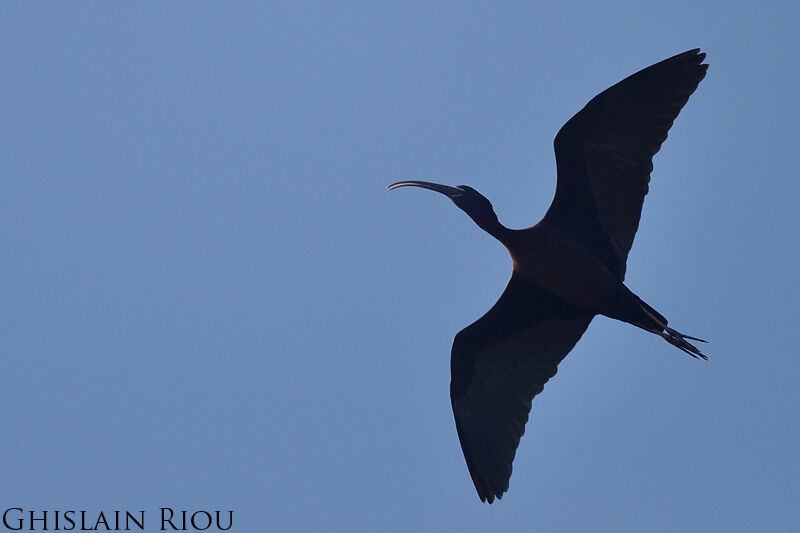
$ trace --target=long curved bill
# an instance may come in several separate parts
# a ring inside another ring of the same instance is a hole
[[[462,188],[449,186],[423,181],[400,181],[387,186],[388,190],[392,190],[400,187],[411,186],[419,187],[435,191],[443,194],[451,198],[454,197],[463,195],[464,193]]]

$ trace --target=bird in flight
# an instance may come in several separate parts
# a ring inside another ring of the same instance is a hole
[[[576,344],[595,315],[601,314],[652,332],[692,357],[708,359],[691,341],[706,342],[669,328],[667,319],[623,284],[628,253],[633,243],[652,170],[652,157],[659,151],[675,118],[706,74],[705,54],[696,48],[647,67],[598,94],[560,129],[554,140],[558,185],[551,205],[541,221],[528,229],[515,230],[503,227],[488,200],[470,186],[448,186],[422,181],[402,181],[389,185],[389,190],[406,186],[422,187],[446,195],[482,229],[505,245],[513,260],[513,272],[504,293],[484,316],[457,334],[452,345],[450,394],[458,436],[472,480],[482,501],[493,502],[508,490],[513,461],[530,412],[532,400],[557,372],[557,366]]]

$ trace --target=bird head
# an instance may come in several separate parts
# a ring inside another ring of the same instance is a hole
[[[468,214],[476,223],[480,227],[488,231],[499,225],[497,217],[489,200],[470,186],[462,185],[453,187],[424,181],[399,181],[388,186],[389,190],[406,186],[413,186],[435,191],[440,193],[451,199],[455,205]]]

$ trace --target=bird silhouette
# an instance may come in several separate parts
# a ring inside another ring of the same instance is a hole
[[[675,118],[706,74],[705,54],[696,48],[645,68],[600,93],[562,127],[554,139],[557,168],[557,186],[554,198],[543,219],[531,228],[516,230],[503,227],[488,200],[470,186],[449,186],[423,181],[402,181],[389,185],[389,190],[412,185],[445,194],[481,228],[507,247],[513,262],[513,272],[504,293],[484,316],[457,334],[452,345],[450,394],[458,436],[472,480],[482,501],[493,502],[508,490],[513,460],[529,414],[532,400],[557,372],[557,366],[576,344],[595,315],[601,314],[652,332],[694,358],[708,358],[688,340],[706,342],[669,328],[667,319],[624,285],[627,255],[633,243],[652,170],[652,157],[659,151]]]

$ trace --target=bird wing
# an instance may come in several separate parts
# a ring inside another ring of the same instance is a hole
[[[514,457],[527,420],[533,397],[541,392],[545,383],[555,375],[559,363],[575,345],[593,318],[547,291],[526,280],[515,272],[497,303],[480,319],[460,332],[454,339],[451,358],[451,400],[459,439],[472,478],[481,500],[491,503],[507,490]]]
[[[627,256],[637,231],[644,197],[648,191],[653,156],[659,151],[675,118],[705,76],[708,64],[701,64],[706,55],[695,49],[675,56],[643,69],[597,95],[562,127],[555,138],[554,144],[558,173],[557,187],[554,199],[542,222],[558,228],[598,256],[620,280],[624,279]]]

